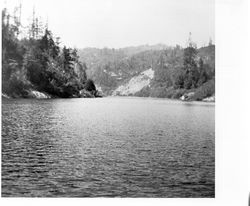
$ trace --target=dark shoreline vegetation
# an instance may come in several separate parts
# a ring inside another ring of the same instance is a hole
[[[214,101],[215,91],[215,45],[210,41],[208,46],[197,49],[196,44],[189,39],[187,48],[183,48],[178,45],[171,47],[162,44],[150,46],[147,45],[135,47],[128,47],[120,49],[110,49],[106,48],[100,49],[95,48],[75,49],[60,46],[59,38],[54,37],[51,31],[33,13],[33,18],[24,36],[23,27],[18,16],[8,14],[7,9],[2,9],[2,97],[19,98],[68,98],[91,97],[99,97],[113,95],[115,90],[120,86],[126,84],[134,77],[149,69],[154,70],[154,75],[149,84],[145,86],[139,91],[125,95],[127,96],[150,97],[177,99],[189,101]],[[122,94],[116,93],[115,94],[122,96]]]
[[[47,26],[43,26],[42,22],[38,22],[38,18],[33,16],[33,20],[29,28],[27,36],[23,38],[19,37],[22,27],[19,18],[16,16],[11,16],[5,8],[2,12],[2,92],[10,97],[16,98],[20,97],[27,98],[39,98],[39,96],[47,98],[56,97],[64,98],[81,97],[97,97],[101,96],[96,89],[93,80],[87,78],[86,71],[86,65],[80,62],[76,49],[68,48],[65,45],[62,49],[59,44],[59,38],[54,38],[51,31],[48,30]]]

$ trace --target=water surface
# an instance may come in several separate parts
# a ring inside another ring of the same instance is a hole
[[[215,159],[214,104],[204,103],[190,103],[160,99],[138,98],[102,98],[100,99],[62,99],[40,100],[31,99],[7,100],[2,100],[2,196],[21,197],[214,197]]]

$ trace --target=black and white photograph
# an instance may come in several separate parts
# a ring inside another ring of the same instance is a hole
[[[2,197],[113,197],[210,198],[215,198],[215,36],[214,32],[215,10],[214,0],[145,0],[104,0],[40,1],[5,1],[2,10],[2,154],[1,193]]]
[[[206,198],[215,199],[216,183],[215,172],[217,167],[215,153],[217,135],[215,135],[215,112],[217,96],[215,88],[217,68],[215,58],[217,50],[215,34],[215,0],[49,0],[4,0],[1,5],[2,15],[1,84],[2,88],[1,117],[1,198],[10,197],[77,198]]]

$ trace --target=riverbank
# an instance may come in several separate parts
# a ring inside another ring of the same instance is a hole
[[[181,88],[167,87],[156,85],[145,87],[141,90],[130,96],[146,97],[161,98],[175,99],[179,99],[183,101],[198,101],[215,102],[215,81],[216,80],[212,79],[197,88],[187,89]]]
[[[154,99],[160,99],[177,101],[184,102],[193,102],[191,103],[198,102],[215,103],[215,96],[208,97],[201,100],[198,100],[186,99],[182,96],[181,98],[174,98],[176,99],[171,98],[153,97],[147,97],[129,96],[118,96],[120,95],[112,96],[104,96],[106,95],[98,96],[92,96],[91,94],[87,93],[85,93],[85,95],[88,94],[88,96],[76,97],[71,97],[74,98],[100,98],[107,97],[128,98],[135,98]],[[46,93],[41,92],[33,90],[31,92],[30,90],[30,95],[26,96],[22,96],[18,95],[10,96],[4,93],[2,93],[2,99],[17,99],[21,98],[30,99],[57,99],[61,97],[59,97],[53,96]]]
[[[47,92],[43,92],[32,89],[27,89],[29,90],[25,90],[21,93],[14,93],[10,94],[2,93],[2,98],[7,99],[16,99],[20,98],[35,99],[45,99],[58,98],[62,98],[55,95],[48,94]],[[73,95],[67,98],[100,98],[104,96],[102,93],[97,90],[89,91],[88,91],[84,89],[82,90],[80,90],[78,95]]]

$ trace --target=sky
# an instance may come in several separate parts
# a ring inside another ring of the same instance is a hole
[[[117,48],[149,44],[149,45],[161,43],[171,46],[180,45],[185,47],[190,31],[192,34],[192,40],[196,43],[198,47],[207,45],[210,37],[214,42],[215,36],[215,9],[214,0],[5,0],[4,4],[10,11],[13,10],[13,6],[22,3],[22,23],[27,24],[31,19],[33,7],[35,8],[36,14],[42,18],[45,23],[48,18],[48,26],[54,35],[60,37],[62,45],[79,48],[91,47],[104,48],[102,47]]]

